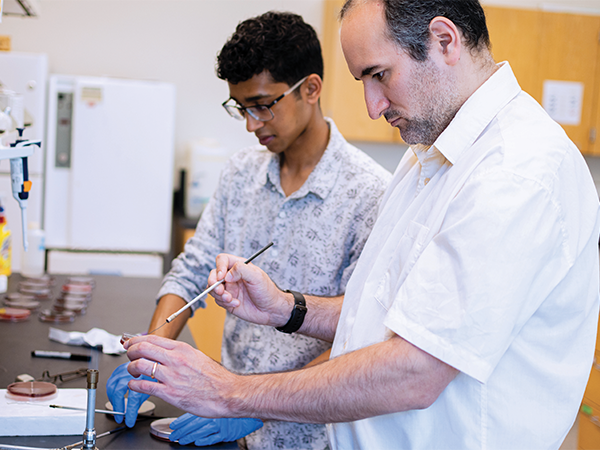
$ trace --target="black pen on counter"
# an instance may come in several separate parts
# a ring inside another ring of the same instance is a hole
[[[57,359],[61,359],[81,361],[91,361],[91,356],[82,354],[75,354],[68,352],[49,351],[39,350],[35,350],[31,352],[32,357],[48,358]]]

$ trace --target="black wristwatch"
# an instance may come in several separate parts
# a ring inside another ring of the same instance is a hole
[[[289,321],[282,327],[277,327],[276,329],[281,332],[289,334],[295,332],[302,326],[307,310],[306,303],[305,299],[303,295],[295,291],[285,290],[286,293],[290,293],[294,296],[295,304],[290,317]]]

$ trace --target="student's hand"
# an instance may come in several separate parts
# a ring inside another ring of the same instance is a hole
[[[138,411],[143,402],[149,398],[149,395],[129,390],[128,383],[135,378],[128,372],[127,367],[130,363],[124,363],[116,368],[108,380],[106,385],[107,395],[113,407],[113,410],[117,412],[125,412],[125,422],[128,427],[133,427],[136,422]],[[114,418],[117,423],[121,423],[124,417],[120,415],[114,415]],[[125,411],[124,403],[125,395],[128,391],[127,410]],[[153,381],[150,377],[143,376],[143,379]]]
[[[245,264],[242,258],[226,254],[219,254],[216,259],[216,269],[212,270],[208,279],[208,284],[211,285],[225,278],[225,283],[217,287],[211,292],[217,304],[241,319],[258,324],[279,327],[285,325],[289,319],[294,305],[293,295],[282,292],[268,276],[264,271],[251,263]]]
[[[263,426],[263,422],[259,419],[247,418],[232,419],[234,418],[209,419],[200,417],[188,413],[181,416],[171,423],[170,427],[173,431],[169,437],[172,442],[178,441],[182,445],[193,443],[197,446],[207,446],[222,442],[230,442],[235,441],[255,431]]]

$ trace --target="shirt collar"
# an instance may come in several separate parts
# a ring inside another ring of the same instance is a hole
[[[324,153],[316,166],[300,189],[293,193],[289,198],[301,198],[307,195],[311,192],[324,200],[334,187],[336,182],[337,176],[342,164],[342,150],[346,142],[331,118],[325,118],[329,126],[330,130],[329,141]],[[270,157],[266,163],[260,169],[262,173],[258,176],[266,186],[269,183],[274,186],[283,194],[280,181],[280,162],[279,155],[270,153]]]
[[[508,62],[497,64],[498,70],[468,98],[449,125],[435,141],[434,145],[450,163],[455,164],[465,150],[472,146],[477,139],[498,113],[515,97],[520,93],[521,89]]]

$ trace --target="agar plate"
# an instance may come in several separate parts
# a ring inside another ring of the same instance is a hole
[[[55,398],[57,395],[57,389],[55,385],[48,382],[30,381],[28,382],[18,382],[10,384],[7,389],[6,397],[12,400],[21,401],[43,401]]]
[[[8,300],[14,301],[29,300],[34,300],[35,298],[34,296],[20,293],[21,292],[12,292],[14,293],[9,293],[5,295],[5,299]]]
[[[162,441],[171,442],[169,437],[173,430],[170,428],[170,424],[177,418],[166,418],[153,421],[150,425],[150,432],[151,436],[157,439]]]
[[[4,304],[9,307],[14,308],[20,309],[35,310],[40,307],[40,302],[36,300],[32,297],[27,296],[23,296],[20,298],[15,297],[14,299],[6,296],[4,300]]]
[[[63,314],[68,312],[72,312],[78,315],[84,315],[86,311],[87,307],[87,303],[71,302],[67,302],[63,303],[55,303],[52,308],[52,312],[60,314]]]
[[[31,311],[27,309],[17,308],[5,307],[0,309],[0,321],[19,322],[27,320],[31,316]]]
[[[91,285],[83,284],[66,284],[62,286],[62,293],[69,293],[84,294],[91,293],[93,289]]]
[[[50,298],[52,294],[51,289],[45,285],[26,281],[20,281],[18,291],[23,294],[26,294],[34,296],[37,298]]]
[[[49,274],[45,274],[40,277],[25,277],[24,281],[27,282],[34,283],[38,285],[42,285],[47,287],[51,287],[55,285],[56,283],[56,277],[48,275]]]
[[[58,312],[48,309],[39,312],[39,320],[43,322],[51,322],[58,323],[73,322],[75,318],[75,313],[71,311]]]
[[[94,288],[96,283],[94,278],[92,277],[88,277],[81,276],[77,277],[71,277],[67,278],[66,283],[66,284],[71,285],[88,285],[92,287],[92,289]]]
[[[73,301],[87,302],[91,301],[91,294],[69,294],[61,293],[55,300],[56,302]]]

